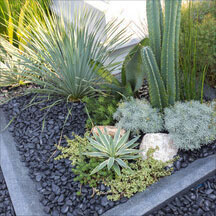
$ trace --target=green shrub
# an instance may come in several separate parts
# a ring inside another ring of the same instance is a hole
[[[91,173],[91,175],[101,170],[105,167],[109,168],[108,169],[108,170],[112,169],[118,174],[116,175],[121,175],[120,168],[120,167],[125,168],[130,170],[130,168],[126,162],[124,161],[131,160],[135,159],[141,156],[138,153],[141,151],[133,148],[140,144],[139,143],[135,143],[139,138],[140,137],[136,137],[129,141],[128,140],[130,132],[129,131],[125,133],[121,138],[120,133],[120,127],[113,138],[107,133],[106,128],[104,134],[98,129],[98,135],[94,133],[93,132],[94,139],[88,137],[89,143],[88,151],[82,154],[89,156],[89,157],[102,158],[103,160]]]
[[[134,163],[130,163],[131,168],[134,172],[132,173],[125,169],[122,170],[122,175],[120,176],[116,176],[116,178],[111,181],[107,181],[105,184],[111,188],[110,193],[112,194],[108,196],[108,199],[115,200],[117,200],[123,197],[127,197],[129,198],[135,194],[135,193],[144,191],[148,186],[158,181],[159,181],[160,178],[171,174],[171,169],[166,170],[164,169],[167,165],[171,163],[173,161],[164,162],[153,159],[152,155],[154,151],[150,149],[147,154],[148,154],[148,158],[145,160],[139,159]]]
[[[73,166],[72,170],[75,175],[76,173],[75,181],[79,181],[82,184],[88,184],[92,187],[97,187],[98,184],[105,179],[107,179],[111,180],[114,176],[114,172],[112,170],[106,171],[102,170],[92,175],[90,175],[90,174],[95,167],[99,165],[103,160],[104,159],[90,158],[90,159],[83,155],[84,154],[82,153],[87,151],[87,147],[89,144],[89,142],[87,138],[89,136],[89,132],[85,133],[84,137],[81,137],[73,133],[74,139],[70,139],[66,137],[67,143],[69,144],[65,147],[59,146],[56,145],[57,149],[61,151],[61,154],[54,159],[57,160],[64,159],[68,158]]]
[[[139,134],[140,132],[147,133],[152,133],[159,132],[163,130],[163,120],[161,114],[160,114],[158,109],[154,108],[152,108],[148,101],[144,99],[141,100],[137,99],[131,99],[128,101],[126,101],[120,104],[116,112],[114,113],[113,118],[117,120],[118,121],[117,126],[130,131],[134,134]]]
[[[108,125],[113,125],[114,123],[113,117],[113,113],[116,111],[119,101],[118,99],[112,96],[100,96],[94,98],[84,97],[82,101],[85,102],[86,111],[89,116],[89,117],[86,123],[86,127],[89,129],[96,125],[98,126],[101,125],[105,126]]]
[[[207,144],[216,139],[216,119],[214,115],[213,105],[202,104],[198,101],[192,101],[183,103],[178,102],[172,107],[165,109],[165,127],[173,139],[176,146],[180,149],[188,150],[199,149],[202,145]]]
[[[206,77],[206,81],[213,86],[216,86],[216,60],[215,62],[216,54],[216,39],[215,41],[216,33],[216,5],[215,1],[204,1],[200,2],[192,2],[188,5],[186,4],[182,7],[181,18],[180,45],[180,57],[181,61],[186,61],[186,65],[188,68],[190,74],[194,66],[195,69],[196,77],[202,76],[203,69],[205,65],[207,66]],[[188,29],[191,24],[190,31],[192,32],[190,35]],[[196,53],[194,53],[194,48],[196,45]],[[194,56],[197,59],[194,62]],[[181,66],[182,69],[182,63]]]
[[[71,159],[72,165],[76,165],[79,162],[83,161],[84,156],[81,154],[87,150],[87,145],[88,147],[89,142],[87,138],[89,135],[89,133],[87,131],[84,136],[85,137],[81,137],[72,132],[72,134],[74,137],[74,139],[70,139],[67,137],[65,137],[67,142],[67,147],[61,147],[63,146],[56,145],[57,149],[61,151],[62,154],[56,157],[55,159],[58,160],[68,158],[69,158],[70,161]]]
[[[100,182],[109,181],[110,181],[115,178],[115,172],[114,174],[113,170],[101,170],[96,173],[92,175],[90,174],[99,164],[103,162],[103,160],[101,159],[91,158],[88,160],[87,158],[85,161],[81,161],[77,163],[76,167],[72,169],[73,173],[77,175],[74,179],[74,181],[78,181],[82,184],[87,185],[85,184],[89,184],[89,186],[96,188]]]

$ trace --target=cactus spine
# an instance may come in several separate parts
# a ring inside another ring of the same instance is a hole
[[[179,100],[179,83],[178,60],[179,33],[180,25],[180,18],[181,0],[165,0],[165,23],[163,28],[163,16],[161,8],[160,0],[147,0],[147,14],[149,34],[150,44],[150,48],[142,48],[142,59],[145,66],[145,70],[146,74],[153,73],[153,75],[147,75],[150,91],[150,97],[152,105],[156,107],[163,108],[170,104],[173,105],[175,101]],[[156,87],[156,83],[160,83],[160,87],[162,82],[165,90],[165,92],[161,87],[161,92],[159,93],[160,97],[158,97],[158,92],[152,89]],[[157,79],[161,79],[156,81],[149,77],[154,77]],[[149,60],[153,62],[145,62]],[[157,63],[157,67],[153,64]],[[152,49],[153,53],[149,51]],[[159,72],[160,76],[157,75]],[[149,67],[152,66],[154,65],[154,67]]]

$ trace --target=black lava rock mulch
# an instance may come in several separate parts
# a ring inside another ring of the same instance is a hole
[[[1,168],[0,169],[0,216],[14,216],[16,215],[11,201],[10,196],[8,191],[7,186],[5,182]]]
[[[20,153],[22,162],[29,168],[29,176],[38,183],[36,190],[42,195],[40,200],[44,207],[44,212],[53,216],[62,215],[73,216],[84,215],[93,216],[100,215],[115,205],[128,201],[125,198],[119,201],[115,202],[107,200],[106,196],[92,196],[93,192],[92,188],[87,185],[82,187],[78,182],[74,182],[73,179],[76,176],[72,173],[70,160],[54,160],[54,158],[61,153],[56,150],[55,144],[66,145],[66,140],[60,135],[62,134],[72,138],[71,132],[74,132],[79,135],[83,135],[85,131],[85,122],[87,117],[84,111],[84,105],[78,102],[76,103],[61,103],[53,107],[48,111],[47,109],[41,110],[43,108],[53,103],[53,101],[39,103],[23,110],[32,98],[32,95],[28,95],[13,99],[8,103],[2,106],[4,112],[9,121],[14,116],[16,116],[9,127],[9,129],[16,142],[16,146]],[[100,189],[105,192],[108,188],[101,184]],[[65,123],[65,119],[68,114],[68,110],[71,110],[71,114]],[[42,130],[43,121],[45,116],[45,121],[43,131]],[[81,195],[77,195],[77,191],[81,191]],[[36,103],[42,99],[36,99]]]
[[[9,127],[9,130],[12,134],[16,142],[16,146],[20,153],[22,162],[29,168],[29,176],[38,183],[37,190],[41,195],[41,202],[44,207],[44,212],[52,216],[61,216],[100,215],[114,206],[127,201],[126,197],[116,202],[108,201],[106,195],[98,196],[92,196],[93,190],[88,185],[82,186],[77,182],[73,182],[74,175],[71,169],[71,162],[68,160],[61,160],[57,161],[53,158],[61,153],[56,150],[55,143],[65,147],[66,142],[62,134],[71,137],[71,131],[79,135],[83,135],[85,131],[85,122],[87,117],[84,111],[84,106],[81,102],[71,103],[61,103],[49,109],[42,109],[53,104],[52,100],[34,104],[26,108],[33,96],[29,95],[17,98],[14,98],[2,107],[9,121],[12,117],[16,116]],[[199,150],[191,152],[179,151],[179,158],[174,164],[174,172],[180,169],[188,166],[188,164],[199,158],[206,157],[216,153],[216,141],[212,145],[204,146]],[[107,189],[102,183],[99,188],[106,193]],[[43,98],[37,98],[34,102],[39,102]],[[78,196],[76,192],[81,190],[81,195]],[[68,115],[68,110],[71,110],[71,115]],[[68,116],[67,122],[64,120]]]
[[[164,206],[159,210],[150,214],[144,216],[172,216],[176,215],[181,216],[215,216],[216,214],[216,172],[215,175],[209,178],[202,183],[198,185],[197,185],[186,192],[182,195],[176,197],[171,201]]]

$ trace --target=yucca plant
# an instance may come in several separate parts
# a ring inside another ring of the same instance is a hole
[[[136,137],[129,141],[128,140],[130,132],[125,133],[121,138],[120,133],[120,129],[119,127],[113,139],[110,135],[108,135],[106,129],[104,135],[98,128],[98,132],[99,136],[94,133],[93,134],[93,138],[88,137],[90,144],[89,148],[89,152],[85,152],[84,155],[91,157],[101,158],[105,160],[95,168],[91,173],[92,174],[96,173],[97,172],[107,166],[108,170],[112,169],[118,174],[116,175],[121,175],[120,168],[121,167],[129,169],[131,168],[123,161],[125,160],[129,160],[139,158],[137,157],[140,157],[139,152],[141,151],[133,148],[140,144],[135,142],[139,139],[139,136]]]
[[[169,105],[173,105],[175,101],[179,100],[179,74],[178,70],[179,66],[178,62],[179,60],[178,54],[180,22],[180,18],[181,0],[165,0],[165,22],[163,19],[163,15],[160,0],[152,0],[147,2],[147,17],[149,34],[150,46],[144,47],[141,49],[141,53],[143,64],[145,74],[146,73],[149,86],[149,90],[151,103],[154,107],[163,108]]]
[[[58,16],[50,13],[40,8],[42,16],[45,21],[43,26],[37,16],[33,19],[34,15],[34,11],[29,10],[30,17],[25,18],[25,22],[29,24],[29,29],[22,29],[21,33],[24,39],[29,44],[22,43],[24,50],[23,55],[16,55],[25,67],[28,72],[28,76],[24,79],[42,87],[36,91],[45,94],[58,96],[63,99],[74,101],[78,100],[87,95],[90,96],[99,90],[105,79],[103,74],[109,73],[107,76],[116,68],[116,64],[113,63],[114,59],[109,60],[109,56],[116,48],[128,41],[128,37],[125,37],[125,28],[121,28],[122,21],[113,20],[105,25],[104,20],[104,15],[101,15],[94,10],[89,10],[80,8],[70,15],[73,21],[72,22],[66,21],[63,12]]]

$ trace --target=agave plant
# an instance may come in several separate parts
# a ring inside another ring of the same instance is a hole
[[[179,40],[181,0],[165,0],[165,22],[163,21],[163,17],[160,0],[152,0],[147,2],[147,17],[149,33],[150,47],[143,47],[141,50],[141,54],[144,66],[144,70],[147,76],[149,87],[151,104],[155,107],[161,108],[161,109],[169,105],[173,105],[175,101],[179,100],[179,62],[178,64],[179,58],[178,54],[179,52]]]
[[[136,147],[140,143],[135,143],[139,138],[139,136],[132,139],[132,140],[128,141],[129,136],[130,132],[125,133],[121,138],[120,133],[120,129],[119,127],[113,139],[110,135],[109,136],[106,130],[104,134],[98,129],[98,134],[97,136],[94,132],[93,135],[94,139],[89,137],[88,138],[90,144],[89,148],[89,152],[86,152],[83,154],[91,157],[95,157],[102,158],[105,160],[95,168],[91,173],[92,174],[96,173],[97,172],[107,166],[108,170],[112,169],[119,175],[121,175],[120,168],[121,167],[129,169],[131,168],[123,161],[125,160],[129,160],[138,158],[141,155],[137,154],[141,151],[132,148]]]
[[[94,95],[95,91],[99,91],[100,84],[102,84],[107,76],[116,68],[116,64],[112,63],[115,59],[109,60],[109,56],[117,47],[125,43],[130,38],[125,36],[125,28],[120,27],[121,21],[113,20],[105,24],[104,20],[104,15],[101,15],[94,10],[89,10],[80,8],[73,14],[69,14],[73,21],[71,22],[66,20],[62,12],[59,16],[50,13],[40,8],[45,24],[41,24],[40,19],[36,16],[34,18],[34,11],[27,11],[31,16],[25,18],[25,22],[28,23],[29,29],[21,29],[20,34],[22,34],[25,41],[29,41],[29,44],[22,43],[24,50],[24,55],[17,55],[17,57],[22,63],[28,71],[28,76],[24,79],[41,86],[43,88],[36,90],[38,92],[50,95],[60,96],[60,98],[75,101],[80,99],[84,96]]]

